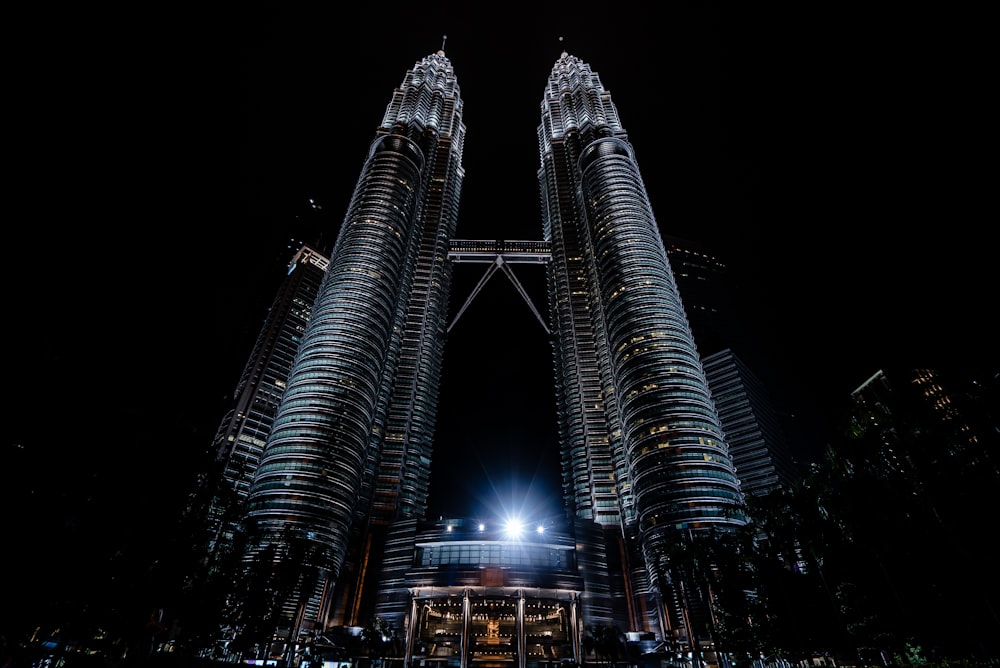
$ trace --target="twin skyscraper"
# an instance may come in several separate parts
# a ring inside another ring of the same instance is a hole
[[[471,625],[477,600],[524,600],[533,586],[538,598],[572,610],[565,650],[550,649],[546,661],[579,651],[580,629],[599,622],[661,637],[683,633],[684,602],[668,564],[673,545],[694,533],[743,526],[743,498],[698,351],[636,159],[610,95],[589,65],[564,51],[555,63],[545,87],[538,130],[541,239],[547,247],[548,324],[553,348],[553,385],[557,414],[563,497],[569,541],[547,538],[558,585],[535,552],[519,561],[499,537],[480,536],[460,522],[426,520],[453,267],[448,251],[456,235],[463,178],[463,103],[454,69],[443,50],[417,61],[394,93],[375,136],[321,279],[265,439],[258,440],[259,464],[243,473],[250,482],[241,519],[248,535],[245,564],[268,560],[299,569],[293,594],[282,601],[280,624],[290,640],[364,622],[374,614],[392,620],[406,642],[408,658],[425,651],[420,611],[450,595],[470,602],[466,614]],[[522,666],[532,664],[525,628],[530,617],[514,605],[511,659]],[[476,660],[475,633],[465,627],[453,646],[455,666]],[[449,554],[450,576],[429,557]],[[475,549],[446,551],[448,539]],[[432,604],[415,605],[433,589]]]

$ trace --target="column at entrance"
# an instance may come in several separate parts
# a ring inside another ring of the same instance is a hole
[[[469,589],[463,590],[462,617],[462,633],[460,646],[461,650],[461,659],[460,664],[461,668],[469,668],[470,644],[469,640],[471,623],[471,606],[469,594]]]
[[[581,640],[582,630],[579,625],[579,602],[577,596],[574,594],[570,603],[570,619],[571,621],[570,628],[572,636],[572,647],[574,660],[577,665],[583,665],[583,658],[581,652]]]
[[[518,602],[516,612],[516,645],[515,650],[518,661],[518,668],[526,668],[527,657],[525,619],[525,600],[523,591],[519,591],[518,596]]]
[[[406,626],[408,633],[406,634],[404,656],[404,666],[410,666],[412,662],[414,649],[419,633],[420,624],[418,608],[417,591],[411,591],[411,599],[409,616],[409,620]]]

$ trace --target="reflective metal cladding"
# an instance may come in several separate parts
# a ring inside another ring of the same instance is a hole
[[[400,517],[422,516],[426,509],[434,420],[436,415],[451,269],[447,260],[448,242],[454,235],[463,172],[461,162],[465,128],[461,121],[462,101],[452,66],[442,51],[417,61],[393,96],[364,165],[342,225],[249,494],[248,516],[256,535],[256,552],[287,542],[287,535],[298,536],[320,550],[310,558],[328,577],[336,578],[347,551],[355,516],[377,523]],[[320,615],[322,585],[308,603],[309,616]]]

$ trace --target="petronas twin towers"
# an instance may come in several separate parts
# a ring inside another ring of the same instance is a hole
[[[422,515],[426,509],[451,273],[447,255],[456,227],[463,173],[461,161],[465,130],[457,81],[451,63],[440,52],[419,62],[393,96],[361,173],[335,245],[250,492],[250,517],[265,534],[280,534],[291,528],[328,549],[335,568],[343,560],[354,524],[383,524],[396,518]]]
[[[453,265],[448,253],[455,237],[463,177],[463,104],[454,68],[442,50],[415,63],[393,95],[359,176],[249,491],[247,516],[254,542],[249,554],[290,555],[289,541],[308,545],[300,596],[286,610],[296,624],[321,631],[336,623],[358,624],[360,601],[370,599],[385,547],[402,523],[422,521],[426,512]],[[645,581],[644,589],[658,593],[664,610],[647,618],[669,618],[674,599],[665,563],[671,542],[691,532],[744,525],[742,495],[696,347],[635,156],[610,95],[589,65],[564,51],[554,65],[544,91],[538,135],[542,246],[550,254],[546,265],[556,404],[563,491],[567,520],[630,541],[642,566],[631,564],[623,577]],[[642,616],[625,621],[636,631],[650,631]],[[517,582],[482,582],[517,590]],[[417,622],[406,614],[399,618],[409,627]]]

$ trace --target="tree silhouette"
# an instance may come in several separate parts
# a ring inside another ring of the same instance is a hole
[[[597,624],[588,626],[585,630],[583,641],[584,652],[588,655],[593,654],[598,661],[604,660],[610,666],[614,666],[617,661],[625,657],[626,653],[625,634],[616,626],[612,624]]]
[[[362,643],[373,666],[380,666],[386,656],[398,656],[400,652],[399,641],[395,629],[391,623],[378,616],[374,616],[362,629]]]

